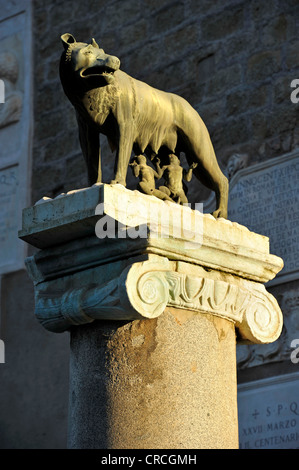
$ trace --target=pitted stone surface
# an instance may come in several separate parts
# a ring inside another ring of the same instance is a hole
[[[120,449],[133,448],[137,449],[156,448],[184,449],[201,448],[238,448],[238,433],[236,399],[235,334],[232,322],[207,315],[190,316],[186,310],[168,308],[159,318],[150,320],[144,319],[126,323],[99,322],[73,330],[71,343],[73,372],[70,391],[71,407],[71,422],[69,441],[69,448],[115,448]],[[133,341],[142,336],[143,342],[137,348]],[[88,416],[88,434],[82,432],[82,427],[86,426],[86,416]]]

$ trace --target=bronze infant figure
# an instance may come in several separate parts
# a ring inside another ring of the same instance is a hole
[[[60,76],[64,91],[76,110],[81,148],[87,165],[89,184],[102,182],[99,133],[106,135],[112,150],[116,150],[115,173],[112,183],[126,184],[127,172],[132,151],[137,155],[144,154],[152,159],[159,158],[164,166],[171,153],[179,156],[183,151],[190,166],[195,163],[193,171],[196,177],[207,187],[216,193],[216,209],[213,213],[214,217],[227,217],[228,189],[228,181],[219,167],[207,128],[197,112],[186,100],[175,94],[158,90],[132,77],[120,70],[120,60],[116,57],[105,53],[94,40],[89,44],[78,42],[71,34],[65,33],[61,37],[64,48],[60,63]]]

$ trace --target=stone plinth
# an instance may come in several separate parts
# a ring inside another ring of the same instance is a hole
[[[279,337],[282,327],[282,315],[275,298],[268,293],[263,284],[273,278],[283,267],[282,259],[269,254],[269,239],[248,231],[245,227],[171,203],[164,202],[118,185],[94,185],[93,187],[46,200],[24,211],[21,238],[42,250],[27,260],[27,268],[35,285],[36,316],[45,328],[57,332],[69,329],[71,333],[71,366],[69,444],[70,448],[238,448],[236,365],[235,343],[237,339],[244,342],[267,343],[275,341]]]

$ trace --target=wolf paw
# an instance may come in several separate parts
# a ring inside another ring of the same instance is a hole
[[[227,219],[227,211],[223,210],[221,210],[220,208],[218,209],[211,214],[217,219],[218,218],[223,218]]]
[[[126,186],[126,182],[124,180],[118,179],[114,179],[112,180],[111,180],[110,184],[120,184],[124,186]]]

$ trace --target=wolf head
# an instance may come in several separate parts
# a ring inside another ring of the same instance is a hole
[[[104,84],[111,84],[114,80],[114,72],[118,70],[120,66],[120,61],[117,57],[105,54],[104,50],[100,48],[93,38],[91,44],[79,42],[70,34],[66,33],[61,36],[62,43],[65,51],[62,57],[62,61],[70,65],[73,71],[83,79],[87,80],[93,77],[95,80],[96,76]]]

